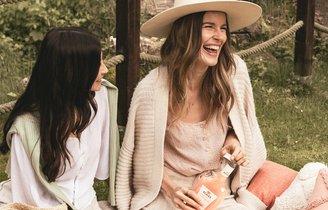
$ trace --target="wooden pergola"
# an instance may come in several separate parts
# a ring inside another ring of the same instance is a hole
[[[118,125],[125,125],[127,121],[128,110],[134,90],[139,80],[140,47],[140,0],[116,0],[116,55],[120,54],[124,55],[124,61],[116,66],[116,84],[119,90],[118,109]],[[304,22],[304,26],[296,33],[295,43],[294,64],[295,67],[294,72],[301,77],[306,77],[312,74],[312,62],[313,42],[314,24],[315,4],[315,0],[297,0],[297,21],[301,20]]]

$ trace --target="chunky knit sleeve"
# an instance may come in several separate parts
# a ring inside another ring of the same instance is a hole
[[[156,70],[151,72],[139,83],[134,92],[129,112],[128,120],[125,133],[119,157],[116,179],[116,196],[117,206],[119,210],[137,210],[141,209],[152,201],[159,193],[162,180],[163,168],[163,148],[166,125],[168,104],[168,92],[164,83],[164,76],[159,76],[160,72]]]
[[[233,79],[234,89],[236,97],[236,102],[232,111],[234,113],[230,115],[236,133],[244,150],[249,161],[249,164],[245,167],[241,167],[240,172],[240,179],[241,185],[247,186],[249,182],[257,171],[261,166],[266,158],[266,150],[264,142],[256,116],[253,94],[252,87],[246,64],[239,56],[235,56],[236,66],[236,72]]]
[[[134,121],[135,123],[136,106],[137,108],[136,99],[137,97],[135,92],[132,99],[129,111],[128,120],[126,127],[123,141],[121,147],[117,165],[116,182],[115,190],[116,192],[116,204],[119,210],[128,210],[129,208],[132,197],[132,166],[133,162],[134,144],[134,132],[135,128]]]

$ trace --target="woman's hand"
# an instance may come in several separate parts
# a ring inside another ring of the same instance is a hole
[[[194,190],[193,192],[193,190],[181,187],[177,187],[174,191],[171,198],[176,207],[176,208],[184,210],[202,210],[204,209],[202,205],[203,205],[200,198]]]
[[[231,155],[231,159],[235,161],[238,165],[243,166],[244,166],[248,165],[249,161],[248,161],[237,137],[234,132],[234,131],[230,132],[229,132],[226,138],[225,143],[222,149],[221,150],[221,156],[222,156],[227,153],[230,153]]]
[[[185,188],[181,187],[177,187],[173,181],[169,176],[167,173],[167,169],[168,168],[164,167],[164,171],[161,189],[163,193],[165,193],[171,200],[177,209],[188,210],[201,210],[203,209],[201,200],[197,193],[190,189]]]

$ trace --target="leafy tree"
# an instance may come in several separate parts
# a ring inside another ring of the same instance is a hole
[[[54,27],[63,26],[81,26],[91,31],[99,36],[101,40],[113,35],[115,26],[115,0],[27,0],[19,3],[7,5],[2,5],[0,8],[0,28],[2,28],[2,32],[6,37],[10,37],[15,43],[24,46],[23,50],[25,54],[29,51],[36,51],[45,33]]]

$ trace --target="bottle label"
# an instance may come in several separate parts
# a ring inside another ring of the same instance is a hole
[[[234,167],[232,167],[228,164],[226,164],[223,169],[222,169],[220,173],[221,173],[222,176],[227,177],[231,174],[234,169]]]
[[[221,173],[222,176],[227,177],[232,173],[235,168],[235,162],[234,164],[231,160],[231,154],[227,153],[223,156],[226,161],[225,161],[226,163],[224,167],[223,168],[220,173]]]
[[[205,208],[209,205],[216,199],[217,199],[217,195],[215,194],[206,187],[207,186],[202,185],[198,193],[198,194],[201,198],[204,204]]]

